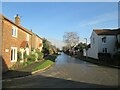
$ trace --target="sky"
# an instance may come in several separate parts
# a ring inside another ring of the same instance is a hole
[[[59,47],[63,46],[63,36],[65,32],[77,32],[80,38],[81,43],[82,42],[85,42],[85,39],[83,38],[87,38],[89,44],[90,42],[90,36],[94,28],[95,29],[103,29],[110,28],[108,29],[118,28],[118,3],[116,2],[2,2],[2,11],[3,15],[4,15],[13,21],[14,21],[14,16],[18,13],[21,18],[21,25],[30,30],[31,28],[33,32],[37,34],[41,37],[45,37],[46,38],[52,42],[57,46]]]

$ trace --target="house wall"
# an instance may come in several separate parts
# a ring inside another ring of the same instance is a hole
[[[37,48],[41,51],[43,46],[39,46],[40,42],[42,45],[42,39],[36,36],[36,48]]]
[[[27,40],[26,39],[26,33],[28,33],[22,30],[18,27],[16,28],[18,28],[18,32],[17,37],[13,37],[12,34],[12,26],[13,26],[15,25],[11,23],[6,20],[3,20],[3,26],[2,24],[3,28],[3,40],[2,49],[2,53],[3,59],[8,68],[12,66],[15,62],[11,62],[11,47],[17,47],[17,51],[21,50],[20,49],[20,45],[22,42],[23,41]],[[29,45],[31,45],[31,40],[29,41]],[[31,36],[29,37],[31,38]]]
[[[98,59],[98,35],[94,32],[92,32],[90,40],[91,44],[91,46],[87,51],[87,56],[90,57],[97,59]],[[94,37],[94,42],[93,40]]]
[[[0,15],[0,74],[1,76],[2,67],[2,17]],[[2,78],[3,77],[1,77],[1,78]]]
[[[32,48],[37,49],[39,48],[41,52],[42,48],[43,47],[39,47],[40,42],[42,45],[42,39],[37,36],[33,33],[32,36]]]
[[[99,35],[99,37],[98,42],[99,40],[98,45],[99,48],[98,51],[99,52],[103,53],[103,48],[107,48],[107,53],[109,53],[113,55],[117,52],[116,45],[115,47],[116,40],[116,36],[114,35]],[[106,43],[103,43],[102,40],[103,37],[106,37]]]
[[[120,34],[116,37],[118,38],[118,42],[120,42]]]
[[[36,42],[36,36],[33,32],[32,34],[32,48],[34,48],[35,50],[36,46],[36,44],[35,46]]]

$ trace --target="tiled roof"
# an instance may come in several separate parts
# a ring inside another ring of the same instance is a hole
[[[0,14],[0,18],[1,17],[6,20],[18,27],[24,31],[30,34],[32,34],[29,30],[20,25],[18,25],[11,20],[4,16],[5,15]]]
[[[118,29],[111,29],[113,30],[109,29],[95,29],[93,30],[96,34],[101,35],[115,35],[120,34],[120,28]]]
[[[26,48],[28,44],[28,41],[23,41],[20,46],[20,48]]]

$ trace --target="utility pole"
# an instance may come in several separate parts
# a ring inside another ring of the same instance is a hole
[[[87,38],[83,38],[86,40],[86,59],[87,57]]]

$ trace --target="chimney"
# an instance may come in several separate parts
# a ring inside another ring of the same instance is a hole
[[[19,18],[18,13],[15,17],[15,23],[18,25],[20,25],[20,16]]]

